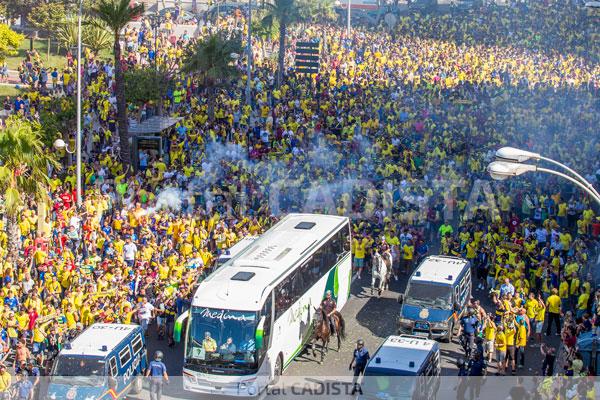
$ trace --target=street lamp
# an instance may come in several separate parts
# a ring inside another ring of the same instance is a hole
[[[252,7],[252,0],[248,0],[248,24],[247,50],[247,72],[246,91],[245,95],[246,99],[246,104],[251,106],[251,86],[252,64],[252,35],[251,31]]]
[[[82,95],[81,86],[82,64],[81,61],[82,39],[82,12],[83,0],[78,0],[78,32],[77,55],[77,122],[76,145],[76,203],[79,208],[82,204],[82,170],[81,172],[82,162],[81,149],[82,145],[81,118],[81,99]]]
[[[543,156],[538,153],[531,152],[511,147],[503,147],[496,151],[496,159],[498,160],[518,163],[522,163],[530,160],[539,161],[545,161],[560,167],[568,172],[576,178],[597,196],[600,197],[600,195],[592,185],[584,178],[574,170],[563,164],[554,160]]]
[[[491,162],[486,169],[491,177],[496,180],[504,180],[512,177],[519,176],[528,172],[543,172],[558,176],[567,180],[576,185],[589,194],[600,205],[600,197],[593,188],[586,180],[582,182],[570,176],[560,172],[530,164],[523,164],[516,162],[504,161],[503,160]]]

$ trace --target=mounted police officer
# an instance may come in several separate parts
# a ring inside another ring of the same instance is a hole
[[[334,321],[332,320],[332,316],[337,310],[337,305],[335,301],[332,297],[332,294],[330,290],[327,290],[325,297],[321,303],[321,307],[324,311],[330,326],[331,331],[333,336],[336,332],[336,327]]]

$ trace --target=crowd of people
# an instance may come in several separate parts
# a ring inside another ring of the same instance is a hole
[[[575,350],[577,336],[597,328],[599,311],[594,279],[587,276],[600,226],[590,199],[570,186],[540,175],[490,186],[484,170],[497,148],[508,143],[563,160],[597,184],[600,178],[599,143],[596,130],[600,123],[600,66],[595,38],[600,30],[572,5],[551,1],[493,8],[484,16],[473,13],[450,17],[443,14],[402,16],[394,29],[354,27],[350,38],[339,25],[291,26],[288,33],[287,69],[281,87],[276,85],[276,40],[254,39],[254,68],[251,83],[251,104],[244,105],[244,59],[237,60],[240,76],[218,91],[214,121],[209,116],[206,89],[193,75],[179,72],[186,47],[214,32],[245,31],[243,12],[223,17],[216,25],[200,24],[187,31],[168,20],[156,32],[146,18],[123,34],[125,68],[143,68],[156,63],[170,70],[173,78],[163,102],[165,112],[181,120],[163,134],[168,146],[163,154],[141,154],[139,169],[119,161],[113,62],[88,52],[83,65],[84,93],[84,204],[77,208],[74,167],[51,172],[50,204],[46,207],[31,201],[20,211],[18,252],[9,252],[7,224],[0,229],[1,268],[4,309],[1,320],[3,351],[17,366],[55,354],[65,338],[96,322],[141,323],[144,328],[157,316],[157,334],[171,342],[172,320],[186,308],[198,280],[211,269],[217,254],[244,236],[260,234],[286,212],[307,211],[352,215],[354,230],[353,253],[359,270],[372,249],[386,243],[403,273],[409,273],[416,260],[432,251],[466,257],[472,262],[479,291],[489,291],[495,308],[487,311],[475,303],[472,311],[487,348],[481,356],[496,362],[500,373],[515,372],[515,363],[525,365],[523,346],[538,344],[548,361],[556,351],[544,344],[543,329],[550,335],[555,324],[569,353],[568,374],[595,373],[583,367]],[[31,54],[20,70],[31,90],[4,103],[5,112],[34,120],[45,107],[67,108],[75,80],[73,60],[66,60],[63,72],[47,70]],[[321,73],[311,77],[293,73],[293,54],[296,41],[322,40]],[[136,124],[156,113],[156,104],[129,105],[130,124]],[[549,361],[543,372],[552,373]]]

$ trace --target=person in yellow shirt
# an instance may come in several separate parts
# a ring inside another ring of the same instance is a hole
[[[506,336],[504,332],[504,328],[503,325],[497,325],[497,332],[495,336],[495,340],[494,344],[496,349],[496,353],[497,369],[499,374],[504,375],[505,373],[505,366],[507,347]]]
[[[560,323],[561,309],[561,299],[558,295],[558,291],[555,287],[551,289],[551,294],[546,301],[548,312],[548,320],[546,332],[546,336],[550,336],[552,323],[554,322],[556,327],[557,335],[560,335],[561,329]]]
[[[516,324],[514,316],[511,321],[507,323],[504,332],[506,339],[506,350],[505,371],[507,371],[510,363],[511,371],[511,375],[516,375],[516,336],[517,330],[515,324]]]
[[[484,340],[484,349],[486,352],[488,363],[491,363],[494,353],[494,343],[495,343],[497,327],[492,318],[492,313],[485,316],[483,328]]]
[[[359,234],[353,241],[353,246],[352,246],[354,254],[354,265],[357,270],[357,278],[361,280],[361,275],[364,268],[366,249],[368,241],[367,238],[361,237],[363,236]]]
[[[576,307],[576,319],[579,319],[583,317],[583,314],[587,313],[586,312],[588,307],[588,303],[590,295],[583,287],[581,288],[580,289],[580,295],[579,295]]]
[[[11,374],[8,371],[6,365],[2,364],[0,364],[0,395],[4,395],[11,386],[12,380]]]

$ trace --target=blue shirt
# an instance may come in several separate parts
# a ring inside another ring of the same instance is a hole
[[[500,297],[502,297],[506,294],[509,293],[512,295],[516,294],[515,293],[515,290],[513,285],[509,283],[510,284],[502,284],[500,288]]]
[[[473,334],[475,333],[478,322],[477,318],[474,316],[469,316],[461,318],[461,323],[463,327],[464,332],[467,334]]]
[[[27,379],[18,382],[17,385],[18,394],[18,398],[28,399],[33,388],[33,386],[32,382]]]
[[[150,372],[150,376],[154,378],[160,377],[162,378],[167,369],[165,365],[162,361],[158,361],[154,360],[150,362],[149,366]]]
[[[370,358],[370,356],[368,350],[363,346],[362,348],[358,349],[358,348],[354,350],[355,365],[358,366],[365,366]]]

